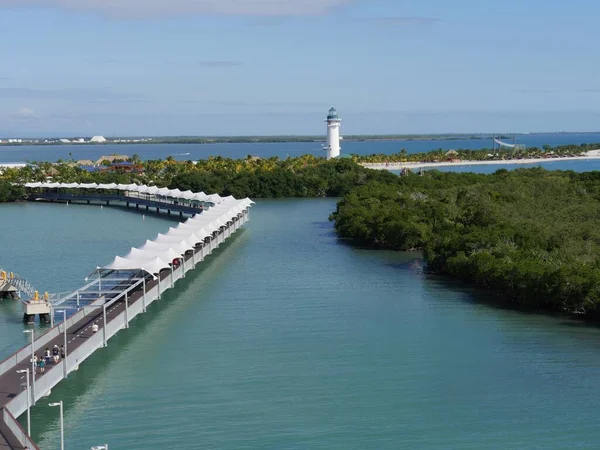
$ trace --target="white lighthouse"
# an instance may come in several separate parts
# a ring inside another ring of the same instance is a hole
[[[339,157],[341,148],[340,145],[341,136],[340,138],[340,128],[341,120],[338,115],[336,109],[332,107],[329,111],[326,121],[327,123],[327,145],[323,148],[327,151],[327,156],[326,156],[328,160],[334,158]]]

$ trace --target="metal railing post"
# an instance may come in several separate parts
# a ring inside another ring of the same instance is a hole
[[[142,301],[143,311],[145,314],[146,310],[146,281],[144,276],[143,281],[143,292]]]
[[[107,347],[106,328],[107,323],[106,312],[106,304],[103,304],[103,346],[106,347]]]
[[[128,302],[128,291],[126,291],[125,294],[125,328],[129,328],[129,321]]]
[[[66,310],[67,309],[63,310],[63,328],[64,344],[63,342],[64,350],[63,366],[64,368],[64,378],[66,379],[68,374],[67,363],[68,351],[67,346],[68,342],[67,341],[67,321]]]

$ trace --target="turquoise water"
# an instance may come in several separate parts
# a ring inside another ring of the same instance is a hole
[[[163,159],[170,155],[179,160],[192,160],[205,159],[212,155],[233,158],[245,158],[248,154],[263,157],[277,156],[283,159],[287,156],[294,157],[309,154],[324,156],[323,146],[324,138],[322,142],[206,144],[125,144],[89,145],[35,146],[0,146],[0,162],[41,161],[49,161],[54,162],[60,159],[69,160],[72,156],[75,160],[90,159],[95,161],[103,155],[118,154],[132,155],[137,154],[143,159]],[[459,139],[453,140],[378,141],[342,141],[342,153],[363,155],[376,153],[389,154],[399,152],[403,147],[410,153],[424,152],[441,148],[446,150],[459,148],[468,149],[492,148],[492,139]],[[532,134],[518,137],[518,143],[531,147],[541,147],[546,144],[552,146],[569,144],[600,143],[600,133],[583,133],[581,134]]]
[[[419,255],[353,249],[338,241],[327,219],[335,200],[259,201],[245,230],[211,256],[197,273],[185,279],[89,360],[68,381],[55,388],[48,401],[64,400],[67,448],[85,449],[108,442],[111,449],[364,449],[422,448],[427,449],[593,449],[600,438],[598,395],[600,391],[600,330],[567,320],[495,308],[481,293],[422,273]],[[12,205],[2,211],[2,243],[14,242],[1,261],[23,252],[36,258],[35,267],[21,262],[34,281],[59,287],[77,286],[89,268],[138,243],[169,224],[161,219],[145,219],[122,211],[68,206],[42,205]],[[33,412],[33,430],[43,449],[59,448],[58,412],[41,401]],[[23,328],[3,307],[0,343],[13,338],[9,328]],[[58,260],[68,263],[55,280],[39,273]],[[72,236],[56,257],[57,225],[63,223],[62,234]],[[106,243],[102,238],[121,232],[116,242]],[[35,216],[46,225],[30,223]]]
[[[30,281],[41,293],[47,291],[52,293],[71,292],[86,284],[84,279],[98,266],[109,264],[117,254],[124,255],[133,246],[138,246],[155,237],[157,233],[166,231],[176,220],[167,216],[143,215],[125,209],[101,208],[97,206],[74,206],[24,203],[20,204],[0,204],[0,267],[19,274]],[[12,300],[0,300],[0,361],[27,343],[27,336],[21,332],[28,327],[21,323],[23,311],[20,303]]]

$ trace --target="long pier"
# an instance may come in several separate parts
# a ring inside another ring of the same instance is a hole
[[[49,395],[52,388],[63,380],[98,349],[106,347],[110,338],[122,329],[126,329],[136,316],[145,312],[149,305],[160,299],[162,294],[191,271],[249,220],[250,199],[238,200],[228,197],[196,211],[196,215],[164,235],[160,234],[156,239],[124,257],[116,257],[113,263],[96,269],[87,284],[75,292],[52,302],[51,309],[53,315],[62,309],[64,320],[0,363],[0,449],[38,449],[38,447],[16,419],[42,398]],[[45,348],[52,348],[56,345],[65,347],[65,358],[60,360],[58,364],[48,364],[43,374],[35,367],[33,355],[41,356]],[[28,371],[32,374],[30,384],[26,385],[22,371]],[[38,191],[35,196],[44,200],[51,200]],[[67,316],[67,310],[77,311]]]

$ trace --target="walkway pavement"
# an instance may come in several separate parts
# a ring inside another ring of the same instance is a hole
[[[102,307],[98,307],[67,329],[67,358],[88,339],[94,334],[92,328],[93,324],[98,324],[98,333],[102,333],[104,324]],[[19,370],[31,368],[31,358],[30,355],[20,361],[10,370],[0,376],[0,411],[16,396],[25,389],[23,375],[16,372]],[[0,417],[0,450],[10,449],[21,450],[24,449]],[[106,323],[108,324],[122,313],[125,309],[125,302],[123,298],[116,301],[106,312]],[[141,300],[143,296],[143,286],[139,286],[128,294],[128,302],[130,306]],[[56,345],[64,345],[64,334],[62,333],[46,344],[50,350]],[[160,272],[160,281],[170,283],[171,271],[167,269]],[[51,364],[46,366],[46,373],[56,370],[63,370],[62,359],[57,365]],[[158,284],[157,280],[150,279],[146,281],[146,291],[150,291]],[[39,369],[36,368],[36,381],[45,375],[39,373]],[[193,260],[193,256],[190,254],[185,256],[186,263]],[[43,355],[43,349],[37,349],[38,356]],[[196,248],[195,253],[199,254],[200,250]]]
[[[101,333],[103,328],[103,312],[101,307],[95,310],[67,329],[67,357],[93,335],[92,328],[92,324],[97,324],[99,328],[98,333]],[[16,372],[23,369],[31,368],[31,360],[29,356],[22,360],[11,370],[0,376],[0,409],[9,402],[24,389],[23,375]],[[125,304],[124,299],[116,302],[106,311],[108,323],[122,313],[125,308]],[[129,305],[133,304],[141,299],[143,295],[143,290],[141,286],[129,294]],[[51,349],[56,345],[60,346],[64,344],[64,336],[62,333],[46,345]],[[57,365],[51,364],[46,366],[46,373],[55,370],[62,370],[62,359]],[[150,290],[158,283],[153,280],[146,282],[146,289]],[[161,274],[161,281],[169,277],[171,272],[167,271]],[[36,380],[43,376],[37,369]],[[40,355],[44,352],[40,349],[36,352]]]

